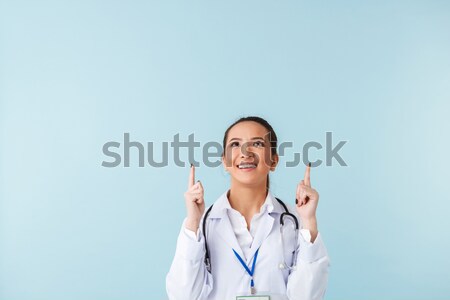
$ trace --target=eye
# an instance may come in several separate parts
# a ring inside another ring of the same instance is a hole
[[[239,142],[236,141],[231,143],[228,145],[231,147],[239,146]]]
[[[264,147],[264,143],[260,141],[255,141],[253,144],[254,146],[259,147]]]

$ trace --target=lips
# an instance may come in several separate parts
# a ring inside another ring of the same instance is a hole
[[[253,162],[242,162],[236,166],[240,169],[253,169],[257,167],[257,163]]]

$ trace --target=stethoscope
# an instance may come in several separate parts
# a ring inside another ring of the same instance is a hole
[[[298,253],[295,249],[293,252],[293,259],[291,267],[286,262],[284,256],[284,252],[285,244],[283,230],[284,232],[285,219],[289,220],[295,224],[295,241],[298,241],[299,224],[296,216],[290,213],[286,205],[280,199],[276,198],[276,199],[284,208],[285,212],[280,215],[280,230],[282,249],[283,257],[283,261],[279,265],[279,269],[283,269],[294,270],[296,269],[296,262]],[[203,222],[202,226],[203,234],[205,242],[205,255],[204,262],[206,266],[207,271],[211,274],[211,263],[209,249],[207,244],[206,233],[206,220],[213,206],[212,204],[206,212],[203,218]]]

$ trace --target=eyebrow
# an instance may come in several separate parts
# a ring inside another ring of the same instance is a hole
[[[264,141],[265,141],[263,137],[254,137],[250,140],[256,140],[260,139]],[[228,141],[230,142],[234,140],[239,140],[239,141],[243,139],[240,138],[233,138]]]

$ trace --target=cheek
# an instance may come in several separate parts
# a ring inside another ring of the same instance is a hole
[[[234,149],[229,149],[224,158],[223,162],[224,160],[225,165],[227,168],[234,167],[235,162],[239,155],[239,150],[238,152],[236,148],[232,148]]]
[[[231,152],[230,150],[230,154],[232,154],[230,156],[232,161],[235,162],[236,162],[236,160],[239,156],[240,158],[240,152],[239,148],[233,148]]]
[[[271,165],[271,156],[270,149],[265,149],[263,153],[261,154],[263,158],[263,161],[264,167],[270,169]]]

